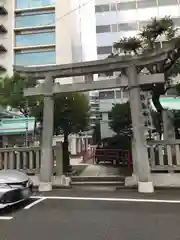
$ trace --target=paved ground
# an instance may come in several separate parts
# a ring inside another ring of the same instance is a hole
[[[0,240],[12,240],[16,239],[21,240],[30,240],[34,239],[47,240],[51,239],[54,240],[58,239],[67,240],[78,240],[82,239],[91,240],[114,240],[118,239],[129,240],[150,240],[154,239],[167,240],[180,240],[180,195],[179,191],[159,191],[154,195],[149,195],[143,196],[133,191],[118,191],[114,192],[98,191],[62,190],[58,190],[46,195],[47,199],[40,197],[32,200],[23,206],[19,206],[12,210],[1,213],[0,222]],[[177,202],[167,200],[170,199],[178,199]],[[9,219],[3,220],[3,217],[9,217]],[[166,202],[161,199],[166,198]],[[157,200],[152,201],[152,198]],[[24,207],[29,208],[24,210]],[[76,198],[72,196],[81,197]]]
[[[127,167],[122,167],[116,166],[109,164],[101,164],[93,165],[94,164],[87,166],[83,172],[82,172],[80,176],[118,176],[130,174]]]

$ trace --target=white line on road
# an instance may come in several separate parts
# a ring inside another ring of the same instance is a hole
[[[2,216],[1,218],[0,216],[0,220],[12,220],[14,218],[12,216],[6,217],[7,216]]]
[[[26,210],[31,208],[32,207],[45,200],[47,198],[45,197],[41,197],[39,198],[34,202],[30,204],[23,208],[25,209],[26,209]],[[34,198],[34,197],[33,196],[33,198]]]
[[[139,202],[156,203],[175,203],[180,204],[180,200],[173,200],[155,199],[150,199],[126,198],[101,198],[83,197],[78,197],[60,196],[48,196],[46,197],[34,196],[30,198],[37,199],[38,199],[37,201],[34,202],[36,205],[36,202],[38,203],[38,201],[39,200],[42,199],[42,201],[46,199],[53,200],[76,200],[93,201],[104,201],[121,202]]]

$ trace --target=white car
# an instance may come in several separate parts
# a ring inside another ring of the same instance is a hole
[[[26,200],[32,195],[32,190],[33,184],[29,177],[24,173],[16,170],[0,170],[0,209],[13,205]]]

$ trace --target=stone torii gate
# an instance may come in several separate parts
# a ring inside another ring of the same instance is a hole
[[[44,96],[43,127],[41,157],[40,182],[39,189],[41,191],[50,191],[52,188],[52,148],[53,126],[54,106],[53,95],[57,93],[66,92],[83,92],[97,90],[129,87],[130,97],[130,102],[133,130],[133,134],[135,142],[135,157],[133,157],[133,163],[138,179],[138,188],[139,192],[153,192],[154,190],[150,170],[149,162],[148,158],[146,141],[144,133],[144,128],[140,95],[140,89],[158,83],[164,83],[164,78],[163,74],[147,75],[140,75],[139,72],[145,67],[150,64],[156,64],[167,59],[167,54],[160,50],[158,52],[149,54],[142,56],[136,56],[132,57],[128,56],[124,56],[120,57],[94,61],[77,63],[72,64],[47,66],[32,67],[14,66],[14,71],[25,76],[37,79],[45,79],[45,82],[36,87],[25,89],[23,94],[26,96],[35,96],[40,95]],[[110,72],[114,72],[115,71],[124,71],[126,76],[115,79],[109,80],[93,81],[92,75],[95,74]],[[73,77],[75,76],[85,76],[85,83],[75,83],[63,85],[53,83],[55,78]]]

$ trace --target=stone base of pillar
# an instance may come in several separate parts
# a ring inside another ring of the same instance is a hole
[[[42,192],[51,191],[52,189],[52,182],[40,182],[39,187],[39,191]]]
[[[154,191],[153,183],[151,182],[142,182],[138,181],[138,192],[143,193],[153,193]]]

